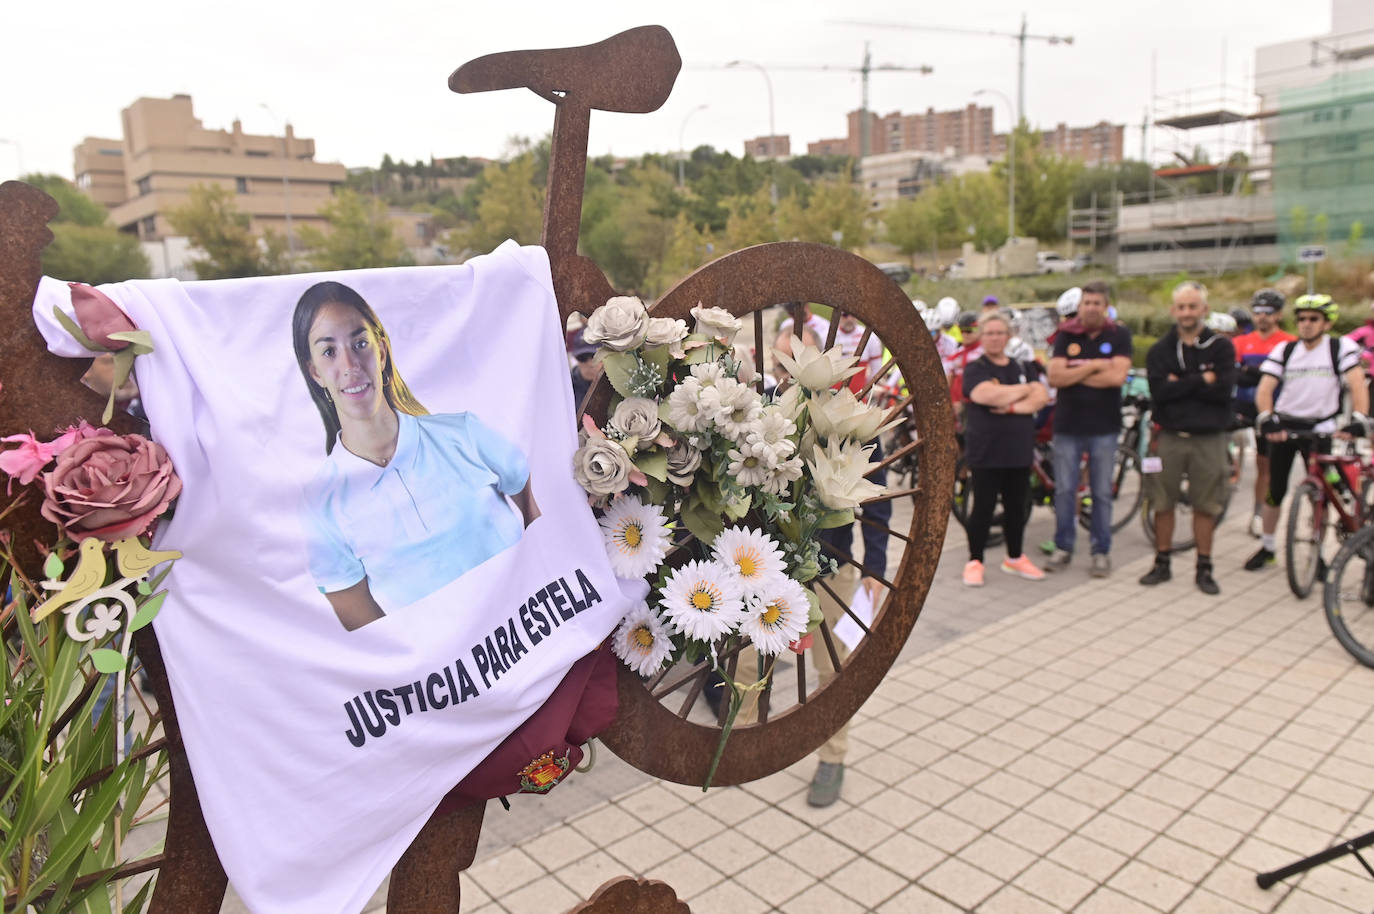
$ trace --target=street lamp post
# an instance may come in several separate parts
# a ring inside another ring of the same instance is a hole
[[[678,184],[679,189],[684,186],[685,175],[684,171],[685,149],[685,129],[688,122],[694,114],[709,107],[707,104],[703,103],[691,109],[684,117],[681,123],[679,138]]]
[[[260,107],[267,111],[274,119],[283,121],[283,151],[284,157],[282,175],[287,247],[289,257],[295,254],[295,248],[288,173],[290,160],[289,132],[290,128],[289,122],[277,116],[271,107],[264,103],[260,103]]]
[[[1015,238],[1015,178],[1016,158],[1015,135],[1018,124],[1014,121],[1008,135],[1008,152],[1009,214],[1009,240]],[[1001,98],[1006,104],[1010,114],[1014,116],[1015,109],[1009,97],[999,90],[981,89],[974,93],[974,97],[989,94],[993,94]]]
[[[769,142],[770,161],[769,165],[770,175],[770,190],[772,203],[776,206],[778,201],[778,192],[774,168],[773,139],[776,135],[774,115],[774,95],[770,77],[767,71],[762,65],[752,61],[740,60],[735,60],[726,64],[726,68],[749,67],[756,69],[763,75],[766,83],[768,95],[769,127]]]
[[[17,169],[16,179],[22,178],[25,172],[23,164],[22,149],[21,145],[18,140],[8,138],[0,137],[0,143],[14,146]]]

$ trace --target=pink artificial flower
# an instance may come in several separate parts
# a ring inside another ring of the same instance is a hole
[[[93,426],[83,419],[75,426],[70,426],[57,438],[49,444],[53,456],[60,454],[69,447],[77,442],[88,438],[110,436],[114,434],[111,429]]]
[[[44,475],[45,498],[40,510],[44,518],[61,525],[75,541],[90,535],[109,542],[144,533],[180,492],[182,486],[164,449],[156,443],[137,435],[99,435],[83,439],[70,447],[58,458],[54,469]]]
[[[30,433],[23,433],[0,438],[0,442],[18,444],[18,447],[0,452],[0,471],[4,472],[11,478],[11,482],[16,479],[23,485],[31,483],[54,457],[53,444],[39,441]]]
[[[114,301],[94,287],[77,283],[68,283],[77,323],[89,339],[111,351],[118,351],[130,345],[127,341],[111,339],[109,333],[137,330],[136,326]]]

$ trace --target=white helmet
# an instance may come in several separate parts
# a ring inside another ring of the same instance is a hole
[[[912,299],[912,305],[917,311],[923,315],[928,310],[928,306],[922,299]]]
[[[940,327],[945,328],[952,327],[956,322],[959,312],[959,306],[956,299],[946,296],[937,302],[935,309],[940,321]]]
[[[933,332],[941,329],[941,323],[937,309],[925,309],[920,313],[927,329]]]
[[[1072,287],[1061,294],[1057,301],[1056,310],[1061,317],[1071,317],[1077,313],[1082,295],[1082,290],[1078,287]]]
[[[1206,326],[1215,333],[1234,334],[1237,330],[1237,322],[1229,313],[1223,312],[1210,312],[1206,320]]]
[[[1011,338],[1004,351],[1005,355],[1010,358],[1019,361],[1033,361],[1035,357],[1034,351],[1030,344],[1018,336]]]

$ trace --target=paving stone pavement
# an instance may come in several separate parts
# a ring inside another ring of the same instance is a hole
[[[1092,581],[1082,566],[1034,585],[991,571],[984,589],[964,589],[957,578],[966,556],[962,531],[952,525],[930,598],[902,656],[855,718],[842,800],[819,812],[804,804],[814,759],[747,785],[709,791],[649,778],[600,751],[595,769],[545,798],[520,797],[510,813],[490,803],[476,864],[463,875],[463,911],[482,914],[565,911],[607,880],[625,874],[666,881],[700,914],[979,911],[988,914],[1177,912],[1366,912],[1374,908],[1374,883],[1349,856],[1262,892],[1252,877],[1374,827],[1374,671],[1358,665],[1334,642],[1315,598],[1301,603],[1288,592],[1281,569],[1249,575],[1239,567],[1254,546],[1237,516],[1221,526],[1215,553],[1222,596],[1209,599],[1192,587],[1190,554],[1175,559],[1176,580],[1153,590],[1136,585],[1150,558],[1137,523],[1117,536],[1113,577]],[[1026,539],[1031,545],[1048,535],[1050,512],[1037,508]],[[367,911],[384,911],[385,885]],[[224,911],[244,910],[231,896]]]

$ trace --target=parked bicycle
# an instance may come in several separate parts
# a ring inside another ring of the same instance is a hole
[[[1345,539],[1365,526],[1371,515],[1370,496],[1374,489],[1374,466],[1354,452],[1339,454],[1318,453],[1315,447],[1307,460],[1305,478],[1295,491],[1288,513],[1285,558],[1288,582],[1293,593],[1300,598],[1307,598],[1318,579],[1325,578],[1326,567],[1325,555],[1333,554]],[[1329,443],[1334,439],[1330,434],[1289,431],[1290,437]]]
[[[1374,526],[1365,526],[1346,539],[1330,563],[1324,583],[1323,601],[1326,618],[1338,642],[1359,662],[1374,669]]]

